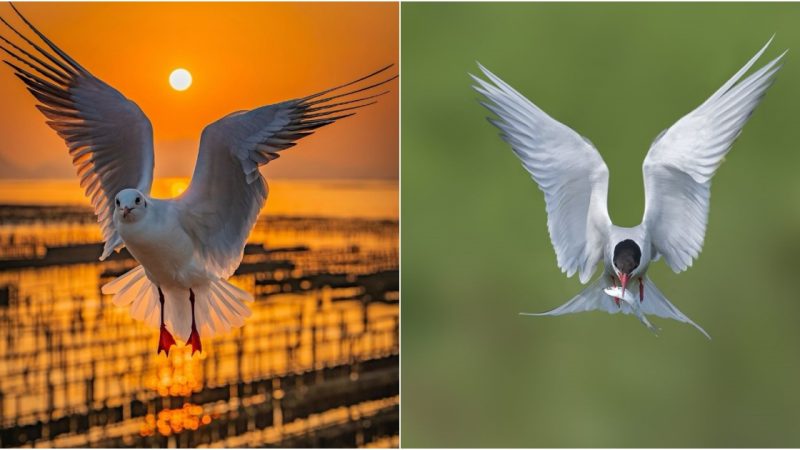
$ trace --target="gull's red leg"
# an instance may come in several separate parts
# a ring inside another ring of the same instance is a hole
[[[173,345],[177,345],[172,335],[166,328],[164,321],[164,305],[165,301],[163,293],[159,287],[158,289],[160,306],[161,308],[160,331],[158,350],[157,354],[160,354],[162,350],[167,355],[169,354],[169,350]]]
[[[613,285],[613,287],[617,288],[615,276],[611,275],[610,277]],[[614,300],[617,306],[620,307],[620,299],[616,297],[614,297]]]
[[[190,288],[190,300],[192,312],[192,317],[191,332],[188,340],[185,344],[192,347],[192,355],[196,352],[201,352],[202,348],[199,334],[196,328],[195,315],[195,297],[193,292]]]
[[[644,286],[643,281],[641,277],[639,277],[639,287],[640,299],[640,303],[643,302],[644,298]]]

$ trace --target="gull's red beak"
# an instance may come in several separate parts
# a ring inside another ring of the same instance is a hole
[[[127,217],[131,210],[132,209],[128,207],[124,207],[123,210],[123,217]]]
[[[621,282],[622,296],[624,297],[626,287],[629,280],[629,275],[625,273],[620,273],[619,277]]]

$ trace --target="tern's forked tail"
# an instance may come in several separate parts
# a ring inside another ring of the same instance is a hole
[[[646,275],[642,279],[644,287],[643,292],[643,299],[637,305],[633,306],[626,301],[620,301],[618,305],[612,296],[606,294],[605,289],[612,287],[611,279],[604,273],[581,292],[572,299],[558,308],[542,313],[521,313],[522,315],[541,316],[553,316],[595,310],[599,310],[614,314],[619,313],[636,315],[649,328],[646,314],[675,320],[692,325],[710,340],[710,335],[702,328],[681,312],[678,308],[671,304]]]

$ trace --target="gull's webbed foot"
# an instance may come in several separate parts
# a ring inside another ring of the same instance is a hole
[[[192,355],[196,352],[202,352],[202,347],[200,337],[196,327],[195,316],[195,297],[193,292],[190,288],[190,299],[192,315],[191,332],[189,338],[185,344],[192,347]]]
[[[191,346],[192,350],[192,356],[196,352],[202,352],[202,347],[200,337],[198,332],[194,326],[192,326],[191,333],[188,340],[187,339],[186,345]]]
[[[168,357],[169,349],[173,346],[177,344],[174,338],[171,334],[166,328],[166,326],[162,323],[160,330],[160,335],[158,347],[158,355],[163,351]]]

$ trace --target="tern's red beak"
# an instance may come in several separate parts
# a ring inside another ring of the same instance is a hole
[[[624,297],[626,287],[629,280],[629,275],[625,273],[620,273],[619,278],[620,278],[621,284],[622,296]]]

